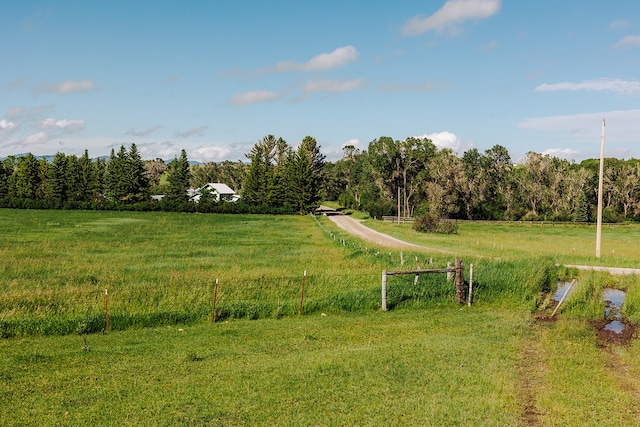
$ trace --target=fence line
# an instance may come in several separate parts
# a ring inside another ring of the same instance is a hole
[[[387,306],[387,280],[388,276],[399,275],[404,275],[408,274],[417,276],[421,274],[444,273],[450,274],[455,272],[456,300],[459,304],[463,304],[465,301],[465,291],[463,271],[463,263],[461,259],[456,259],[454,268],[450,267],[437,269],[423,269],[400,271],[392,271],[382,270],[382,284],[381,288],[382,306],[382,311],[388,311]]]

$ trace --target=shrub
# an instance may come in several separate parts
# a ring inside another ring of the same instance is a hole
[[[458,233],[458,228],[456,223],[449,221],[444,221],[435,215],[427,213],[423,215],[416,217],[413,223],[413,229],[419,232],[426,233],[456,234]]]

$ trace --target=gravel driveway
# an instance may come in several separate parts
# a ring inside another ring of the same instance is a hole
[[[360,221],[345,215],[329,215],[328,218],[334,222],[340,228],[364,240],[369,241],[384,246],[400,249],[414,249],[433,250],[435,249],[406,242],[364,226]],[[640,269],[632,268],[623,268],[581,265],[565,265],[565,267],[583,270],[606,271],[613,275],[640,274]]]
[[[401,249],[427,249],[426,247],[406,242],[403,241],[365,226],[355,219],[345,215],[331,215],[327,217],[334,222],[337,226],[358,237],[363,239],[380,245]]]

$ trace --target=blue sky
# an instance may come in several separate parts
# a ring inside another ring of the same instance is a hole
[[[112,148],[136,143],[144,158],[172,159],[184,148],[192,161],[247,160],[244,156],[261,137],[273,133],[295,146],[307,135],[314,137],[329,160],[338,160],[347,143],[365,150],[370,141],[384,135],[400,140],[410,136],[428,136],[440,147],[449,147],[459,154],[473,147],[483,151],[499,143],[507,148],[516,162],[530,150],[578,161],[599,156],[602,119],[607,119],[605,156],[623,158],[640,157],[640,2],[636,0],[535,0],[404,0],[399,2],[274,0],[154,1],[5,1],[0,10],[0,157],[27,152],[35,154],[80,154],[87,148],[91,157],[108,155]]]

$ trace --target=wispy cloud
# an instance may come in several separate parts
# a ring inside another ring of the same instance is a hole
[[[632,96],[640,96],[640,82],[636,81],[628,81],[617,79],[602,78],[602,79],[584,81],[580,82],[564,82],[552,84],[542,84],[536,87],[536,91],[544,92],[561,91],[580,91],[609,92]]]
[[[549,132],[579,140],[600,142],[602,120],[606,118],[607,128],[607,139],[621,143],[640,143],[640,109],[632,110],[613,111],[581,114],[540,117],[527,118],[516,125],[524,129],[530,129]]]
[[[327,79],[325,80],[316,80],[308,82],[303,86],[302,90],[307,94],[322,92],[328,92],[333,93],[338,92],[342,92],[360,89],[364,86],[364,79],[342,80],[337,80]]]
[[[193,128],[188,130],[184,132],[179,132],[174,135],[178,138],[186,138],[194,136],[201,136],[205,133],[208,128],[208,126],[198,126],[200,127]]]
[[[421,34],[428,31],[435,31],[439,32],[448,31],[455,33],[459,32],[459,25],[467,21],[485,19],[490,17],[497,13],[500,7],[500,0],[448,0],[443,6],[432,15],[427,17],[417,16],[409,20],[404,26],[402,30],[403,35],[408,36],[413,36]]]
[[[63,94],[82,93],[94,90],[96,90],[96,85],[90,80],[81,80],[79,81],[65,81],[60,83],[54,84],[41,84],[36,87],[35,90],[36,93],[56,94]]]
[[[25,79],[23,78],[22,78],[7,85],[8,88],[12,90],[19,89],[25,87],[26,85],[27,84]]]
[[[41,123],[41,128],[46,129],[51,129],[55,131],[60,130],[66,133],[74,133],[83,129],[85,124],[85,120],[69,120],[65,119],[61,120],[56,120],[52,118],[45,118]]]
[[[615,30],[620,30],[625,29],[630,27],[630,25],[629,21],[625,20],[617,20],[610,23],[609,28]]]
[[[157,125],[152,127],[145,130],[138,131],[134,128],[130,128],[126,131],[126,135],[140,137],[146,136],[151,134],[157,131],[163,127],[159,125]]]
[[[282,96],[283,93],[264,90],[260,91],[251,91],[235,95],[225,103],[228,105],[241,106],[276,100]]]
[[[447,85],[439,84],[432,82],[424,82],[426,83],[412,84],[379,84],[379,90],[383,92],[424,92],[436,90],[445,90],[449,88]]]
[[[482,46],[482,50],[486,51],[490,51],[498,47],[498,43],[495,41],[490,41]]]
[[[323,71],[344,66],[358,59],[359,55],[355,47],[348,45],[349,46],[340,47],[329,53],[323,53],[318,55],[303,63],[298,63],[291,61],[280,62],[273,66],[258,70],[258,73],[297,72]]]
[[[38,145],[46,143],[49,139],[49,134],[45,132],[41,131],[41,132],[36,133],[28,136],[24,139],[23,144],[26,145]]]
[[[640,35],[630,35],[623,38],[617,42],[613,45],[616,48],[629,47],[640,46]]]

